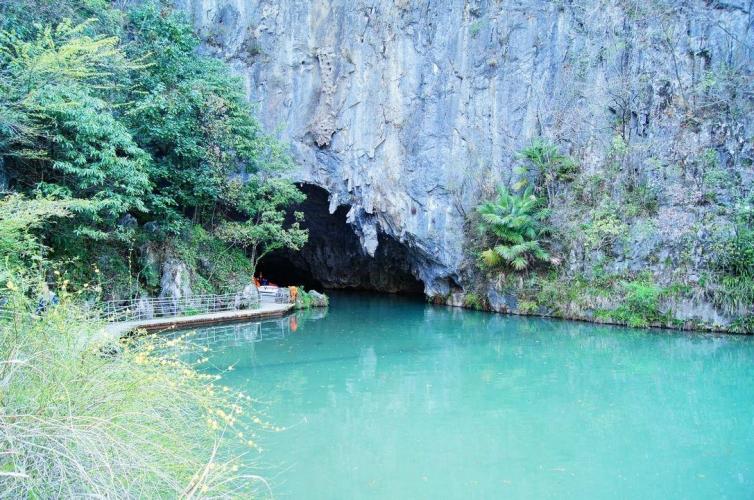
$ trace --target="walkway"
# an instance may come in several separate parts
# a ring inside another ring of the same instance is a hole
[[[294,308],[294,304],[268,303],[264,302],[259,304],[259,308],[251,309],[233,310],[185,316],[165,317],[132,321],[114,322],[106,325],[103,330],[104,335],[110,338],[118,338],[135,329],[143,329],[149,331],[162,331],[171,329],[196,327],[211,324],[246,321],[282,317]]]

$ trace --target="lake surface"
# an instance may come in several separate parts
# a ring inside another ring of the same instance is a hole
[[[263,434],[262,474],[270,479],[275,497],[300,499],[411,498],[754,498],[754,338],[626,329],[573,322],[504,316],[428,305],[419,300],[387,296],[333,294],[330,310],[303,312],[282,321],[214,327],[197,331],[197,340],[206,339],[212,346],[211,364],[235,368],[224,375],[225,383],[264,401],[267,419],[288,430]]]

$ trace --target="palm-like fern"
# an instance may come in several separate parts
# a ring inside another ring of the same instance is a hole
[[[527,188],[522,194],[514,194],[501,187],[495,200],[483,203],[477,209],[482,221],[480,228],[483,234],[491,236],[495,241],[494,246],[481,252],[481,259],[486,267],[509,266],[518,271],[525,269],[537,261],[549,261],[550,256],[541,246],[540,239],[546,231],[543,221],[548,215],[547,210],[542,208],[539,199],[532,194],[531,188]]]

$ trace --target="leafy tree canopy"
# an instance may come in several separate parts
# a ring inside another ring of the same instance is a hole
[[[266,179],[256,178],[245,184],[236,183],[227,195],[244,215],[246,220],[242,222],[226,222],[218,227],[217,234],[222,240],[249,250],[254,271],[259,261],[270,252],[283,248],[298,250],[305,244],[308,238],[308,230],[300,228],[300,223],[303,219],[303,213],[293,212],[294,222],[288,225],[285,221],[285,208],[303,201],[305,197],[295,186],[283,180],[274,178]]]
[[[286,221],[286,207],[304,197],[290,181],[275,177],[292,165],[285,146],[263,132],[246,98],[241,80],[232,75],[224,62],[198,54],[199,41],[188,22],[165,3],[149,1],[120,10],[103,0],[18,1],[0,3],[0,169],[11,190],[28,196],[13,203],[31,203],[30,198],[69,203],[75,207],[50,232],[45,225],[33,226],[61,257],[69,250],[80,254],[82,239],[125,243],[134,233],[120,227],[125,215],[141,223],[154,222],[163,235],[177,236],[191,224],[199,224],[242,247],[249,247],[256,260],[272,249],[282,246],[298,248],[307,237],[295,221]],[[250,181],[246,187],[239,187],[238,178]],[[248,217],[249,223],[236,222]]]

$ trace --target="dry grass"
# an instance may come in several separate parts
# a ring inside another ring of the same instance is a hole
[[[7,309],[13,313],[0,320],[0,498],[69,498],[90,496],[112,498],[179,498],[248,497],[265,489],[265,482],[253,474],[252,456],[256,455],[254,429],[266,426],[250,413],[251,398],[221,386],[214,376],[201,373],[184,361],[184,351],[193,347],[183,338],[139,337],[124,343],[94,341],[100,324],[63,296],[62,303],[37,318],[29,313],[32,305],[20,294],[11,294]],[[247,452],[239,455],[242,442]]]

